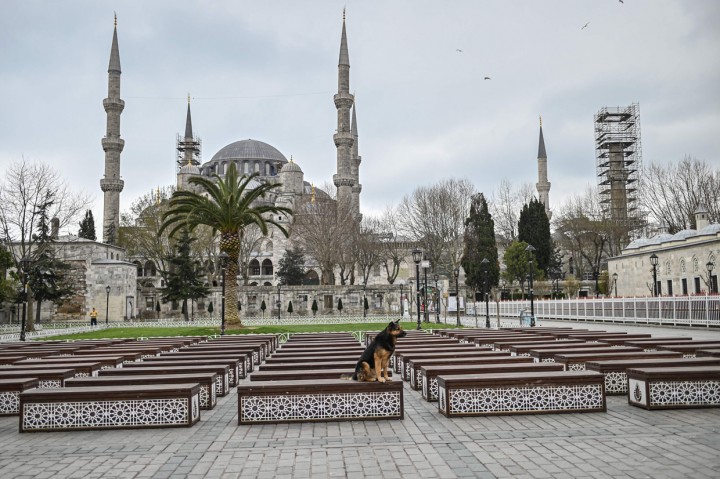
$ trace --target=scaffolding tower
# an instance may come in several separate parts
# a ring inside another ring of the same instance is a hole
[[[638,223],[638,184],[642,153],[641,149],[639,104],[634,103],[627,107],[602,108],[594,117],[597,173],[601,206],[606,217],[614,221],[630,224]]]
[[[199,167],[200,163],[201,139],[196,136],[189,138],[178,134],[176,141],[177,158],[176,159],[176,170],[179,171],[184,166],[190,164]]]

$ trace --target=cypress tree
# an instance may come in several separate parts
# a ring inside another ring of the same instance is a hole
[[[468,217],[465,222],[464,243],[464,251],[461,262],[466,275],[465,283],[475,289],[481,291],[485,277],[484,271],[487,271],[488,284],[487,290],[498,284],[499,274],[498,254],[494,229],[494,221],[489,211],[484,194],[480,193],[473,196]],[[483,264],[482,259],[487,259],[489,263]]]
[[[169,270],[161,272],[166,282],[166,286],[160,289],[163,302],[174,301],[182,301],[183,305],[183,312],[186,321],[188,317],[187,299],[192,298],[205,298],[209,293],[209,289],[199,277],[197,267],[191,254],[191,245],[194,240],[185,228],[175,248],[175,255],[166,259],[170,266]]]
[[[553,246],[551,237],[549,220],[545,211],[544,205],[538,200],[534,198],[528,203],[524,205],[519,217],[518,228],[518,241],[524,242],[533,246],[535,249],[534,257],[538,268],[546,273],[551,264],[551,260],[553,253]]]
[[[94,220],[91,210],[86,210],[85,216],[79,225],[80,227],[78,234],[78,237],[87,239],[95,241],[97,239],[96,236]]]

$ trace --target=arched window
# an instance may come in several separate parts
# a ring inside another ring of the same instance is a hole
[[[147,261],[144,266],[145,276],[156,276],[156,269],[154,263],[151,261]]]
[[[271,260],[269,259],[265,259],[262,263],[262,275],[273,275],[273,265]]]
[[[265,286],[271,286],[273,285],[269,282],[266,282],[262,285]]]
[[[265,167],[265,176],[271,176],[271,165],[267,162],[266,161],[264,165]]]
[[[303,284],[308,285],[319,285],[319,277],[316,271],[312,270],[308,270],[305,275],[303,282]]]
[[[680,265],[681,273],[686,273],[686,262],[684,258],[682,259],[681,260]]]
[[[260,162],[258,161],[257,160],[254,164],[254,172],[259,173],[261,172],[260,167]]]
[[[665,266],[665,273],[666,275],[670,275],[671,273],[671,265],[670,261],[666,261]]]
[[[693,258],[693,272],[697,273],[699,270],[699,262],[697,258]]]
[[[143,275],[143,269],[142,264],[138,261],[134,261],[135,266],[136,264],[137,272],[137,277],[142,277]]]
[[[254,259],[250,261],[249,266],[249,275],[251,276],[255,276],[260,275],[260,264],[258,260]]]
[[[248,285],[251,286],[256,286],[259,284],[256,282],[252,282]]]

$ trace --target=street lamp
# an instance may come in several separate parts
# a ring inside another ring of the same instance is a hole
[[[20,341],[25,341],[25,331],[27,316],[27,285],[29,278],[28,278],[32,261],[29,256],[24,256],[20,261],[20,266],[23,285],[23,308],[21,324],[20,337],[19,336]]]
[[[654,252],[650,257],[650,262],[652,266],[653,280],[653,287],[652,289],[654,298],[658,296],[657,283],[657,267],[659,260],[658,256]]]
[[[424,322],[429,323],[429,319],[428,300],[427,302],[428,294],[427,271],[430,265],[428,260],[422,262],[424,277],[423,303],[424,307]]]
[[[420,307],[420,291],[419,284],[420,286],[419,275],[419,266],[422,259],[423,254],[421,250],[415,247],[412,251],[413,262],[414,261],[416,265],[416,294],[417,316],[417,330],[421,330]]]
[[[278,292],[278,298],[277,302],[278,308],[278,322],[280,321],[280,317],[282,305],[281,298],[281,284],[279,281],[277,286]]]
[[[597,269],[594,269],[593,272],[593,278],[595,282],[595,298],[598,298],[599,294],[599,290],[598,283],[599,273]]]
[[[708,272],[708,277],[709,293],[716,293],[715,286],[712,276],[712,272],[715,266],[713,262],[709,261],[710,262],[706,263],[706,268]]]
[[[618,274],[614,272],[612,276],[613,280],[614,295],[617,299],[617,284]]]
[[[228,262],[229,255],[224,251],[219,254],[220,263],[221,267],[221,279],[222,283],[221,300],[221,335],[225,335],[225,302],[226,274],[226,270]]]
[[[459,266],[456,266],[453,271],[453,275],[455,279],[456,285],[456,325],[460,328],[460,307],[459,284],[458,280],[459,276]]]
[[[402,279],[399,283],[401,291],[400,294],[400,314],[401,318],[404,318],[404,305],[403,292],[404,284],[405,284],[403,280]]]
[[[490,329],[489,310],[489,293],[486,288],[486,285],[489,286],[488,279],[488,266],[490,262],[486,257],[480,262],[483,266],[484,270],[483,293],[485,301],[486,311],[486,328]]]
[[[366,302],[366,280],[364,280],[363,283],[363,302],[362,306],[363,312],[363,318],[366,318],[367,310],[365,306]]]
[[[533,265],[534,253],[535,249],[532,245],[528,245],[525,251],[529,252],[530,256],[529,265],[529,291],[531,310],[531,316],[530,325],[535,327],[534,304],[533,277],[534,263]]]
[[[111,289],[112,288],[108,285],[105,289],[106,293],[106,326],[108,326],[109,308],[109,296]]]
[[[440,296],[438,286],[439,275],[436,272],[433,277],[435,284],[435,294],[436,298],[435,302],[436,318],[436,323],[439,324],[440,322],[439,316]]]

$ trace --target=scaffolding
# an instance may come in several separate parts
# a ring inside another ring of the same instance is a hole
[[[196,136],[189,138],[178,134],[176,141],[177,158],[176,159],[176,166],[177,172],[184,166],[190,164],[199,167],[200,163],[201,140]]]
[[[631,225],[638,223],[638,184],[642,153],[641,149],[639,104],[634,103],[627,107],[602,108],[594,117],[597,173],[600,199],[604,215],[611,220]]]

